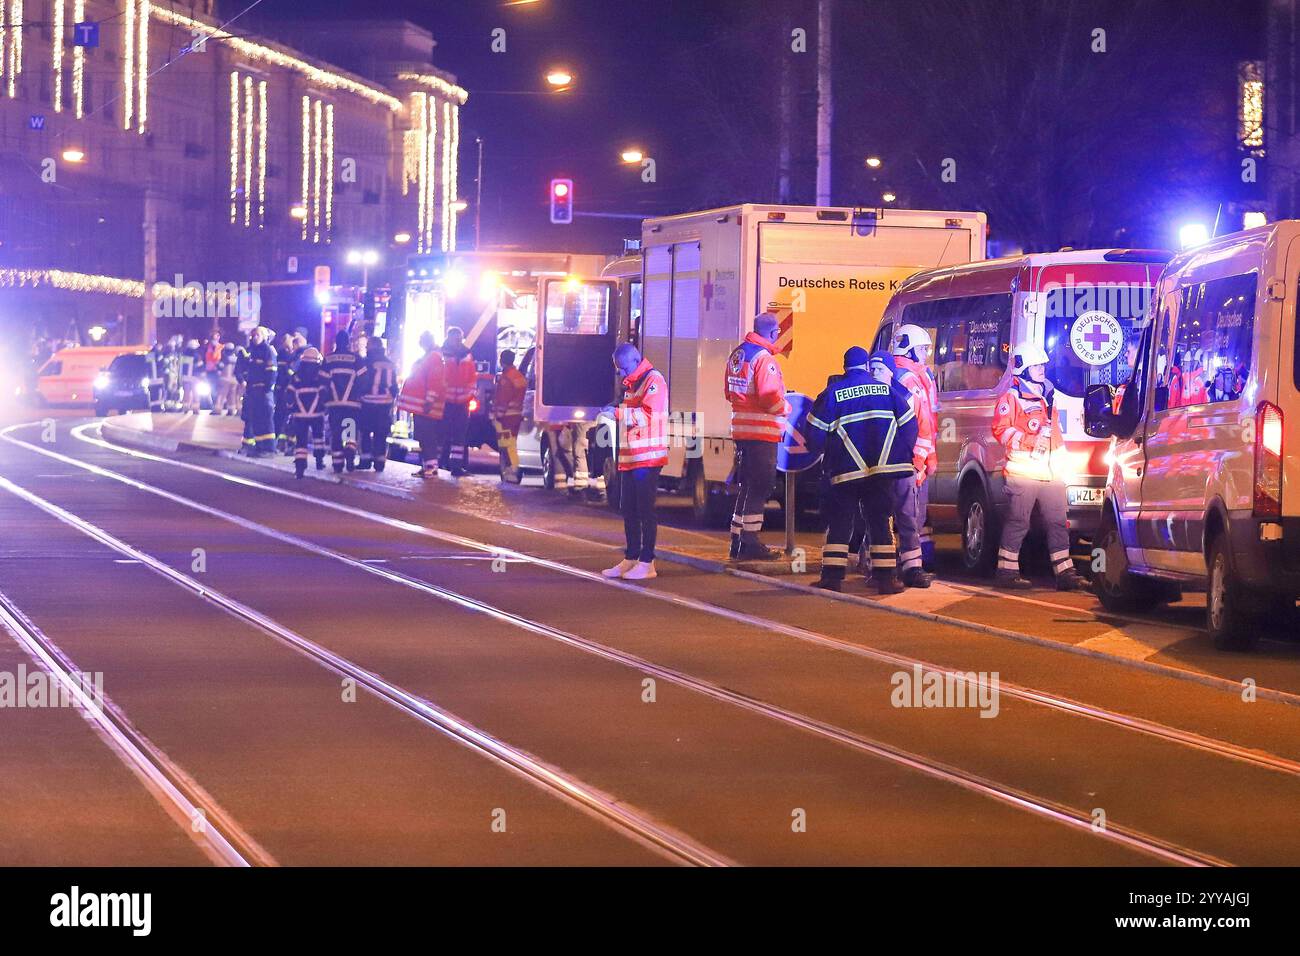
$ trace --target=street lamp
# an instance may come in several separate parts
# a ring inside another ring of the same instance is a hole
[[[298,220],[305,220],[307,217],[307,210],[305,206],[300,204],[298,204],[291,207],[290,212],[291,217]]]
[[[882,161],[879,157],[873,156],[865,158],[865,165],[870,168],[877,169],[882,166]]]
[[[545,78],[547,83],[552,87],[561,90],[568,88],[572,83],[574,78],[572,73],[566,69],[559,66],[548,71]]]
[[[85,154],[83,150],[75,146],[68,147],[63,150],[61,155],[64,161],[71,163],[79,163],[83,162],[85,158]]]
[[[393,242],[400,245],[408,244],[411,240],[412,237],[410,233],[406,231],[400,231],[394,235]]]
[[[640,148],[634,147],[630,147],[623,150],[620,155],[622,162],[630,165],[639,164],[644,159],[644,152]]]
[[[882,196],[882,201],[886,203],[892,203],[896,201],[897,197],[895,193],[891,191],[885,191]]]

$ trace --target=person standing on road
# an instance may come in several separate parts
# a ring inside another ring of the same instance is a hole
[[[221,355],[217,363],[212,415],[235,415],[238,384],[236,378],[237,353],[233,344],[227,343],[223,346]]]
[[[437,460],[441,445],[441,430],[445,410],[444,387],[444,361],[431,332],[425,331],[420,335],[419,344],[425,354],[416,361],[410,373],[402,385],[397,402],[398,409],[412,415],[413,435],[420,448],[421,468],[418,474],[423,478],[437,477]]]
[[[894,380],[913,396],[913,408],[917,418],[918,436],[913,458],[916,475],[914,481],[915,487],[905,503],[920,534],[921,562],[914,566],[930,565],[933,560],[932,531],[928,522],[929,481],[937,470],[938,413],[939,405],[937,385],[929,367],[933,349],[930,335],[920,326],[905,324],[898,329],[893,350],[897,373]]]
[[[345,466],[349,472],[355,468],[358,445],[360,402],[357,394],[356,379],[360,369],[359,359],[350,346],[350,336],[346,330],[340,329],[335,336],[334,349],[322,362],[322,372],[330,384],[330,393],[327,399],[327,411],[330,433],[331,459],[333,469],[336,474],[342,473]]]
[[[309,452],[314,458],[317,471],[324,469],[325,442],[324,437],[325,406],[329,391],[329,384],[321,375],[322,356],[316,348],[308,348],[303,351],[294,367],[286,394],[290,414],[289,425],[295,440],[294,461],[296,477],[301,478],[305,475]]]
[[[1082,579],[1074,569],[1069,549],[1067,487],[1054,471],[1053,453],[1062,446],[1054,425],[1054,387],[1045,375],[1049,357],[1041,346],[1028,342],[1012,349],[1012,380],[1009,388],[995,401],[992,434],[1003,446],[1006,454],[1005,477],[1010,506],[1000,545],[995,584],[1003,588],[1028,589],[1033,585],[1019,573],[1020,549],[1029,530],[1033,509],[1037,505],[1046,533],[1050,560],[1059,590],[1075,590],[1082,586]]]
[[[524,399],[527,385],[524,376],[515,366],[515,354],[511,349],[501,352],[501,370],[494,383],[492,406],[492,418],[497,436],[501,473],[504,479],[513,482],[518,481],[519,467],[516,441],[522,422]]]
[[[286,332],[281,337],[278,353],[284,372],[278,376],[275,392],[276,405],[275,420],[276,441],[277,451],[287,455],[293,453],[293,441],[288,422],[290,411],[290,404],[287,399],[287,391],[293,374],[296,357],[295,343],[292,334]]]
[[[443,421],[443,446],[440,465],[456,478],[467,473],[468,460],[469,404],[476,394],[477,368],[469,349],[463,343],[463,331],[453,326],[447,330],[442,350],[445,384],[445,409]]]
[[[736,451],[735,471],[740,485],[731,524],[730,559],[771,560],[781,553],[765,546],[759,537],[764,521],[764,510],[775,480],[777,448],[782,439],[791,406],[786,399],[783,377],[774,355],[774,342],[779,332],[779,319],[771,313],[765,311],[754,318],[753,329],[729,356],[724,381],[725,396],[731,406],[731,433]]]
[[[904,587],[929,588],[932,580],[922,567],[922,553],[920,517],[915,501],[919,478],[925,474],[925,462],[916,449],[921,447],[920,437],[913,450],[912,463],[915,474],[894,479],[892,517],[899,572]],[[876,381],[889,385],[900,393],[917,418],[918,436],[922,429],[920,418],[924,413],[925,401],[897,381],[898,370],[895,357],[883,351],[870,355],[870,370]]]
[[[378,337],[368,341],[367,353],[357,380],[361,409],[360,414],[361,446],[360,469],[365,470],[372,466],[376,472],[383,472],[386,462],[394,402],[397,395],[397,372],[395,364],[388,358],[384,341]]]
[[[651,579],[657,576],[654,562],[657,533],[656,501],[659,477],[668,457],[667,421],[668,387],[663,375],[646,360],[635,346],[625,342],[614,351],[614,364],[623,378],[624,397],[616,409],[606,409],[601,413],[615,419],[618,426],[618,468],[620,484],[620,505],[624,521],[625,543],[624,560],[602,572],[605,577],[633,580]]]
[[[253,443],[252,454],[258,458],[275,452],[274,411],[275,405],[274,388],[278,375],[277,352],[271,343],[274,333],[267,327],[258,327],[253,334],[253,344],[249,352],[245,405],[247,413],[247,421]]]
[[[197,339],[189,339],[179,357],[182,411],[187,414],[199,412],[202,407],[197,387],[203,375],[203,351]]]
[[[904,589],[895,576],[897,562],[889,523],[897,500],[898,479],[913,479],[912,455],[917,429],[914,414],[902,389],[876,380],[868,369],[869,357],[865,349],[854,346],[844,354],[845,374],[819,395],[808,417],[808,446],[813,453],[824,450],[824,469],[830,483],[829,497],[823,503],[828,522],[819,581],[814,586],[840,592],[847,571],[849,544],[858,510],[865,514],[870,546],[872,580],[879,594],[894,594]]]

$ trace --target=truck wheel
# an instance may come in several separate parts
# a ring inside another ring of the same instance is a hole
[[[1221,533],[1213,540],[1208,558],[1207,629],[1216,649],[1228,651],[1250,651],[1258,641],[1257,617],[1250,592],[1236,579],[1233,572],[1226,535]]]
[[[1102,552],[1102,569],[1092,574],[1094,589],[1103,607],[1113,612],[1145,612],[1164,602],[1177,599],[1179,593],[1165,584],[1136,576],[1130,572],[1125,551],[1114,513],[1106,510],[1093,546]]]
[[[696,522],[706,527],[720,527],[729,521],[730,516],[729,497],[718,489],[716,483],[706,480],[703,464],[698,462],[691,467],[690,485],[692,497],[692,511]]]
[[[550,447],[549,441],[543,439],[539,452],[541,464],[542,484],[547,491],[554,490],[556,483],[556,463]]]
[[[991,504],[985,487],[982,482],[975,482],[961,495],[959,507],[962,531],[962,554],[963,564],[967,570],[982,575],[990,575],[996,565],[998,542],[1000,535],[1000,522],[997,514]]]
[[[602,466],[602,473],[605,484],[606,503],[611,510],[617,513],[621,512],[621,491],[620,474],[617,469],[616,459],[612,456],[607,456]]]

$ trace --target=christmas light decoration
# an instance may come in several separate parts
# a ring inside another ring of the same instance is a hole
[[[238,73],[233,70],[230,75],[230,221],[233,226],[237,220],[237,199],[239,172],[238,148],[239,136],[239,88]]]
[[[149,63],[148,53],[149,21],[151,10],[150,0],[139,0],[140,10],[137,48],[137,89],[138,97],[137,110],[137,131],[142,134],[146,131],[147,118]]]
[[[267,156],[267,130],[268,108],[267,84],[266,80],[260,80],[258,86],[259,105],[258,162],[258,228],[263,230],[265,223],[265,211]]]
[[[332,234],[333,193],[334,175],[334,109],[333,104],[326,104],[326,139],[325,144],[326,174],[325,225],[325,232],[326,242],[330,241]]]
[[[136,32],[136,19],[137,13],[135,0],[126,0],[125,22],[123,28],[124,47],[123,58],[123,129],[130,130],[133,120],[134,48],[134,39]],[[62,0],[58,0],[60,19],[59,35],[61,35]],[[56,83],[61,83],[61,76],[56,75]],[[56,105],[59,101],[59,95],[56,93]]]
[[[22,73],[23,21],[23,0],[11,0],[9,11],[9,47],[10,57],[8,81],[8,94],[12,99],[16,94],[16,83],[18,75]]]
[[[321,212],[322,146],[322,104],[321,100],[315,100],[312,105],[313,139],[313,202],[312,206],[313,232],[313,242],[320,243]]]
[[[301,132],[301,206],[303,210],[301,239],[306,240],[308,231],[309,189],[310,105],[310,98],[304,95],[302,99]]]
[[[252,149],[254,110],[252,77],[244,76],[243,156],[244,227],[251,226],[252,192]]]
[[[84,112],[84,82],[85,52],[82,46],[73,46],[73,86],[74,114],[77,119],[82,119]],[[85,14],[84,0],[74,0],[73,14],[74,24],[84,22]]]
[[[64,33],[64,0],[53,0],[52,16],[51,65],[53,73],[53,105],[56,113],[62,112]],[[128,18],[133,16],[133,0],[128,0]]]
[[[221,44],[248,60],[292,70],[302,75],[314,86],[353,93],[374,104],[383,105],[396,112],[403,110],[401,101],[383,90],[337,72],[318,67],[277,47],[255,42],[236,36],[221,35]],[[187,33],[192,32],[211,38],[219,35],[215,26],[167,8],[152,7],[151,15],[163,22],[183,27]]]
[[[462,106],[468,98],[468,91],[436,75],[413,72],[400,72],[396,75],[398,80],[415,83],[425,87],[435,93],[447,98],[453,99]]]
[[[451,165],[450,142],[450,111],[451,105],[449,101],[442,101],[442,151],[440,173],[441,211],[441,249],[448,252],[450,248],[450,226],[452,215],[450,207],[450,169]]]

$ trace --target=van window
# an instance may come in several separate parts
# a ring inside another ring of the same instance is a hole
[[[1065,394],[1081,398],[1089,385],[1100,383],[1118,385],[1130,378],[1152,292],[1151,286],[1125,283],[1094,283],[1085,285],[1056,286],[1047,290],[1043,346],[1051,359],[1047,374],[1054,386]]]
[[[871,349],[873,353],[882,351],[892,353],[892,346],[894,327],[892,323],[886,323],[881,326],[878,332]]]
[[[1238,399],[1244,390],[1251,368],[1257,276],[1254,272],[1207,281],[1184,288],[1178,298],[1177,314],[1162,317],[1157,364],[1157,411]]]
[[[38,374],[42,377],[49,376],[58,376],[62,374],[62,360],[58,360],[50,362],[43,367]]]
[[[917,324],[930,333],[934,346],[933,364],[939,392],[952,392],[994,389],[1003,377],[1010,350],[1012,295],[1007,293],[934,300],[910,305],[903,310],[902,324]]]

